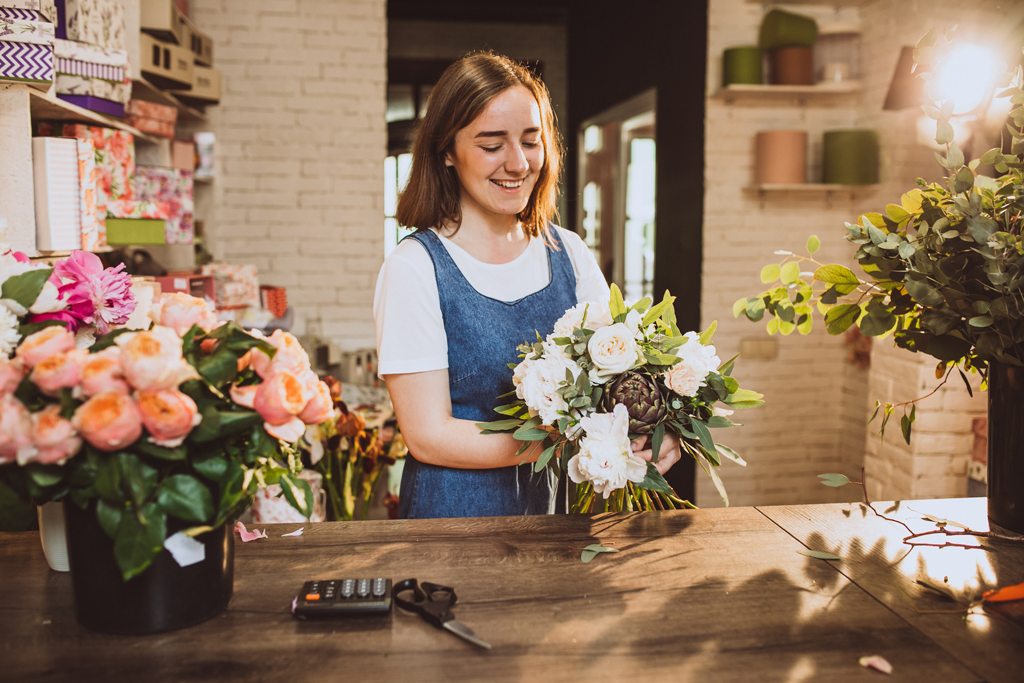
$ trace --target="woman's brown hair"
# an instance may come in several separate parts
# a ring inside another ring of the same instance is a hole
[[[513,87],[523,86],[532,93],[539,106],[542,124],[541,137],[544,148],[544,162],[528,204],[516,217],[530,237],[547,236],[547,226],[557,213],[558,182],[561,169],[562,147],[546,86],[525,67],[505,57],[491,53],[475,53],[464,57],[447,68],[429,95],[427,110],[416,131],[409,180],[398,201],[396,219],[401,225],[418,229],[453,227],[457,230],[461,223],[460,185],[454,169],[445,165],[446,154],[453,151],[456,133],[474,121],[496,96]]]

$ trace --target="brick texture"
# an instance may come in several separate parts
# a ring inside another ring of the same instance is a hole
[[[373,347],[372,297],[376,274],[383,259],[383,159],[385,155],[386,24],[384,0],[193,0],[191,4],[194,21],[216,41],[215,64],[223,73],[223,98],[220,106],[210,108],[208,127],[217,135],[215,196],[207,225],[211,250],[217,259],[258,265],[261,283],[285,286],[297,316],[294,331],[335,341],[345,348]]]

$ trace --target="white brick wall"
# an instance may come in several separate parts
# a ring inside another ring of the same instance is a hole
[[[916,143],[917,109],[886,113],[881,109],[901,46],[914,44],[930,28],[957,25],[960,36],[1003,35],[1021,19],[1007,20],[1006,8],[993,0],[972,3],[970,17],[952,0],[914,0],[906,3],[868,2],[853,8],[802,5],[792,10],[826,21],[860,21],[866,30],[862,38],[863,94],[828,106],[784,103],[726,104],[720,100],[707,100],[704,289],[702,308],[705,320],[719,319],[718,348],[723,359],[739,351],[740,339],[765,336],[763,325],[732,319],[731,307],[736,298],[760,292],[759,268],[775,260],[774,249],[788,249],[800,254],[808,234],[818,234],[823,244],[818,261],[852,263],[853,247],[843,239],[843,221],[851,221],[864,211],[880,209],[914,186],[915,178],[939,179],[941,170],[929,150]],[[724,465],[723,477],[734,505],[811,502],[859,498],[856,488],[832,489],[818,485],[816,474],[839,470],[855,478],[865,465],[871,497],[881,499],[956,496],[966,494],[966,468],[971,449],[971,419],[986,412],[985,395],[976,391],[972,400],[958,376],[919,406],[911,447],[899,435],[898,413],[892,417],[884,444],[876,436],[877,424],[864,426],[877,401],[899,402],[922,396],[935,388],[934,359],[893,348],[890,340],[874,341],[870,370],[861,370],[846,362],[843,338],[828,337],[821,325],[808,338],[779,337],[779,357],[773,360],[738,361],[737,374],[743,385],[766,393],[766,407],[733,416],[747,425],[723,440],[742,453],[750,464],[745,470]],[[853,198],[759,197],[738,190],[752,181],[753,137],[757,130],[794,127],[810,131],[809,180],[819,181],[821,131],[848,126],[877,129],[882,147],[881,186],[877,191]],[[755,43],[764,7],[741,0],[711,0],[709,12],[708,95],[720,89],[722,51],[730,46]],[[709,483],[699,479],[698,500],[700,505],[715,505],[717,497]]]
[[[288,298],[297,315],[296,332],[313,334],[351,348],[374,346],[372,300],[375,277],[383,258],[383,159],[385,155],[386,18],[384,0],[191,0],[193,20],[216,41],[215,64],[223,73],[223,98],[220,106],[209,109],[209,129],[217,135],[217,174],[212,212],[206,223],[211,250],[217,259],[258,265],[261,283],[287,287]]]

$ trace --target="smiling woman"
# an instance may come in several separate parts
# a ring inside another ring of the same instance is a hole
[[[483,53],[462,58],[448,69],[431,92],[427,112],[417,132],[409,181],[397,206],[397,221],[416,230],[388,256],[378,278],[374,303],[380,371],[387,384],[409,452],[401,486],[401,517],[462,517],[553,513],[555,484],[551,471],[538,473],[515,457],[519,444],[509,434],[482,435],[474,423],[492,420],[500,395],[513,389],[510,364],[517,360],[516,344],[551,332],[555,321],[578,301],[608,301],[608,287],[591,253],[577,235],[553,225],[562,151],[546,87],[525,68],[504,57]]]

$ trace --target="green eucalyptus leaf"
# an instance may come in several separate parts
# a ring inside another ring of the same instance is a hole
[[[795,283],[798,280],[800,272],[799,264],[796,262],[788,262],[781,267],[780,277],[782,282],[787,285]]]
[[[761,283],[771,283],[779,279],[781,271],[781,267],[777,264],[771,264],[763,267],[760,274]]]
[[[281,474],[279,482],[285,497],[292,506],[295,509],[308,519],[312,514],[315,501],[310,485],[305,479],[289,474]]]
[[[843,474],[835,473],[830,473],[826,474],[821,474],[817,477],[822,480],[820,483],[832,487],[837,487],[852,483],[850,479]]]
[[[581,554],[581,561],[584,563],[588,563],[600,553],[616,553],[620,550],[612,548],[597,544],[592,544],[584,548]]]
[[[825,560],[843,560],[840,556],[828,552],[805,549],[801,549],[796,552],[809,557]]]
[[[838,335],[843,333],[856,322],[860,316],[861,310],[859,305],[855,304],[840,304],[828,310],[825,316],[825,322],[827,330],[830,335]]]
[[[815,253],[819,250],[821,244],[819,239],[816,235],[812,235],[807,239],[806,249],[808,253],[813,255]]]

